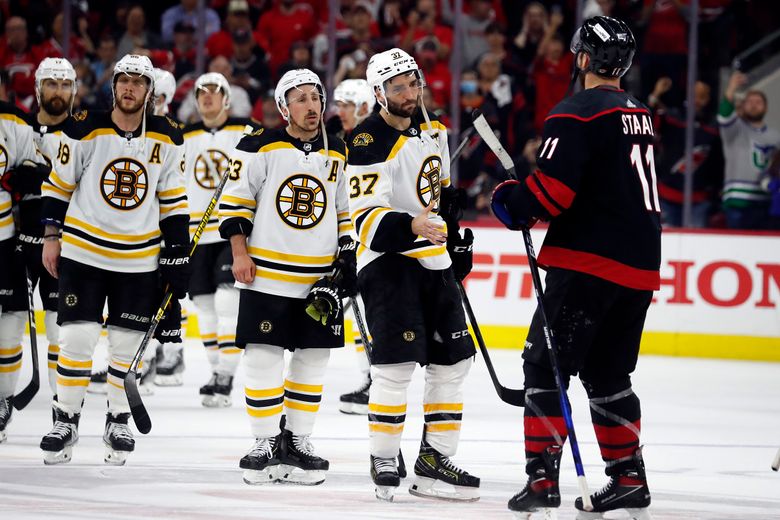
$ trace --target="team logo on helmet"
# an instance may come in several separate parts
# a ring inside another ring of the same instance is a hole
[[[141,205],[148,191],[148,177],[145,167],[135,159],[129,158],[120,158],[111,162],[104,170],[101,176],[101,193],[104,199],[111,207],[121,210],[131,210]]]
[[[230,159],[223,151],[216,149],[207,149],[205,152],[200,154],[196,157],[194,171],[194,177],[199,186],[208,190],[214,190],[219,183],[222,175],[230,167]]]
[[[438,201],[440,197],[441,187],[441,158],[436,155],[427,157],[422,165],[418,174],[417,183],[418,197],[422,204],[427,207],[433,200]]]
[[[296,229],[308,229],[317,225],[323,218],[327,205],[327,201],[324,187],[318,179],[309,175],[297,174],[286,180],[278,190],[276,203],[278,213],[284,222]]]
[[[374,142],[372,135],[368,133],[361,133],[356,136],[353,140],[353,146],[368,146],[369,144]]]

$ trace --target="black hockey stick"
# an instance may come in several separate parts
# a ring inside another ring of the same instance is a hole
[[[572,418],[571,410],[561,372],[557,354],[558,348],[544,308],[543,289],[531,235],[528,227],[523,227],[522,232],[530,270],[549,357],[557,388],[562,413],[568,432],[584,509],[589,512],[593,509]],[[509,178],[517,179],[514,162],[500,143],[483,114],[477,110],[472,113],[475,128],[489,148],[493,151],[506,171]]]
[[[28,301],[28,316],[30,343],[30,347],[32,358],[32,377],[30,383],[18,394],[14,398],[13,405],[17,410],[21,410],[26,407],[36,394],[40,387],[40,380],[37,341],[37,331],[34,306],[33,283],[28,268],[25,273],[26,276]]]
[[[173,292],[170,288],[166,288],[162,302],[153,316],[149,327],[132,361],[129,369],[124,379],[124,386],[133,419],[140,433],[147,434],[151,429],[151,419],[141,397],[138,387],[137,376],[138,368],[145,352],[173,296]],[[203,232],[217,204],[231,172],[230,168],[226,168],[197,228],[190,243],[190,258],[195,250]]]

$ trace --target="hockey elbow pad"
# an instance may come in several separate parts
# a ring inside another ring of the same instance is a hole
[[[254,225],[248,220],[243,218],[236,218],[238,217],[228,219],[222,222],[219,227],[219,231],[220,235],[223,239],[230,240],[230,237],[237,235],[243,235],[247,237],[250,237]]]

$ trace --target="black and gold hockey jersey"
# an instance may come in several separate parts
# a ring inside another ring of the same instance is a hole
[[[427,240],[414,235],[411,230],[411,221],[429,205],[432,199],[438,201],[441,188],[450,184],[450,163],[446,128],[437,120],[432,120],[430,129],[418,111],[408,129],[400,131],[389,126],[376,111],[353,130],[348,145],[349,207],[358,241],[358,271],[386,252],[399,253],[418,260],[423,267],[433,270],[446,269],[452,264],[445,245],[436,246]],[[432,218],[445,225],[442,218],[435,214]]]
[[[187,126],[183,129],[185,164],[185,180],[190,213],[190,234],[192,235],[199,224],[219,182],[230,163],[230,154],[245,133],[250,133],[255,130],[255,125],[251,119],[230,117],[222,126],[208,129],[201,121]],[[219,214],[215,208],[198,243],[205,244],[222,241],[218,231]]]
[[[527,177],[509,201],[512,210],[551,222],[538,258],[540,265],[563,268],[590,274],[627,287],[643,290],[658,290],[660,282],[660,209],[653,146],[654,133],[650,111],[632,96],[617,88],[604,86],[585,90],[559,103],[546,118],[541,146],[537,154],[538,169]]]
[[[157,269],[162,225],[166,219],[180,215],[187,217],[189,213],[183,175],[184,160],[181,131],[177,123],[165,117],[147,116],[145,136],[140,126],[135,132],[124,132],[113,123],[110,112],[89,112],[83,111],[70,118],[63,131],[52,173],[42,187],[43,206],[42,215],[44,220],[58,223],[63,226],[62,257],[95,267],[117,272],[149,272]]]
[[[241,140],[231,156],[231,169],[237,178],[228,184],[220,200],[220,234],[226,238],[238,233],[247,235],[248,253],[257,266],[253,284],[236,283],[237,287],[280,296],[303,298],[308,294],[313,284],[331,271],[338,247],[338,239],[351,234],[352,226],[349,219],[346,182],[344,174],[346,149],[342,140],[328,134],[329,151],[326,158],[322,136],[311,142],[303,142],[289,135],[285,129],[259,130]]]

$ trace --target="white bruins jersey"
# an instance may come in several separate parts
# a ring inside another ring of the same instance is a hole
[[[250,119],[230,117],[221,127],[209,129],[201,122],[186,126],[183,130],[185,161],[185,181],[190,213],[190,236],[192,236],[202,219],[217,186],[223,174],[229,166],[231,153],[244,134],[255,130]],[[200,244],[207,244],[222,241],[218,231],[218,211],[216,208],[211,215],[208,223],[200,239]]]
[[[452,264],[445,245],[437,246],[411,232],[411,220],[422,212],[434,199],[438,203],[442,186],[448,186],[450,182],[449,154],[446,128],[437,120],[431,120],[431,130],[419,114],[415,115],[409,128],[402,132],[390,127],[378,113],[374,113],[352,131],[348,144],[349,209],[359,243],[357,254],[358,271],[386,252],[398,253],[418,260],[423,267],[432,270],[446,269]],[[431,219],[446,227],[435,206]]]
[[[33,138],[33,129],[27,122],[25,114],[15,106],[6,102],[0,101],[0,177],[8,170],[19,166],[26,160],[41,163],[45,162],[35,146]],[[12,213],[12,198],[10,193],[0,188],[0,240],[5,240],[15,237],[15,228]]]
[[[42,186],[43,219],[63,224],[62,257],[98,268],[119,272],[148,272],[157,270],[161,239],[160,222],[169,217],[189,214],[183,175],[184,158],[181,133],[178,124],[168,118],[147,115],[145,139],[141,137],[141,127],[134,132],[123,132],[112,122],[110,112],[83,112],[73,115],[63,130],[61,141],[51,174]]]
[[[233,153],[231,167],[239,178],[227,185],[220,202],[220,226],[223,236],[234,234],[229,231],[240,224],[242,230],[253,229],[247,238],[248,251],[256,266],[255,281],[250,284],[235,283],[237,287],[275,295],[297,298],[305,298],[314,283],[331,272],[340,237],[349,236],[352,228],[349,218],[345,177],[345,149],[343,141],[328,134],[329,151],[326,158],[322,137],[312,142],[303,142],[290,136],[285,129],[260,130],[242,139]]]

